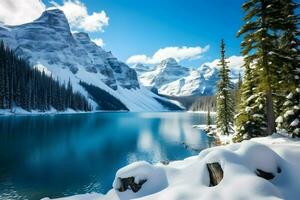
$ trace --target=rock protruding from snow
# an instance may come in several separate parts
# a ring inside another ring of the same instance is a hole
[[[267,180],[270,180],[274,178],[275,177],[273,173],[262,171],[264,170],[257,169],[256,172],[257,176],[258,176]]]
[[[119,192],[121,192],[117,195],[123,196],[124,199],[130,199],[144,196],[153,194],[167,187],[167,182],[166,175],[163,169],[159,167],[154,166],[144,161],[139,161],[141,162],[136,162],[129,165],[125,167],[120,169],[116,174],[115,179],[113,183],[113,188]],[[132,192],[128,190],[126,190],[131,188]]]
[[[135,193],[139,191],[144,183],[148,180],[144,179],[146,180],[141,180],[137,183],[136,184],[135,177],[129,177],[127,178],[119,178],[120,186],[118,190],[121,192],[125,192],[128,189],[132,190]]]
[[[215,186],[219,184],[223,178],[223,171],[221,165],[217,162],[213,163],[207,163],[207,168],[209,173],[210,181],[210,185],[208,186]]]

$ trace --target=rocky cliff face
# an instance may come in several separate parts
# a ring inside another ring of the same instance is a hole
[[[168,84],[183,77],[188,75],[189,73],[189,69],[181,66],[177,63],[175,59],[171,58],[168,58],[160,63],[159,65],[155,66],[153,70],[151,71],[146,72],[140,75],[140,80],[143,85],[148,86],[154,87],[158,88],[158,89],[164,85]]]
[[[195,69],[187,68],[182,66],[177,63],[175,59],[170,58],[163,61],[158,65],[153,68],[148,67],[141,65],[136,65],[132,67],[138,71],[139,80],[141,84],[147,87],[150,87],[153,91],[157,91],[160,95],[161,94],[172,96],[208,96],[216,94],[217,85],[219,78],[219,70],[218,66],[211,66],[204,64]],[[239,70],[231,69],[230,77],[232,82],[236,83],[238,79]]]
[[[64,69],[68,69],[76,76],[79,70],[84,70],[88,73],[96,75],[108,86],[115,90],[119,87],[130,89],[133,88],[139,88],[136,72],[130,68],[125,64],[119,61],[109,52],[107,52],[90,40],[88,34],[84,33],[76,33],[72,34],[67,20],[63,12],[57,9],[51,9],[44,12],[41,17],[31,23],[18,26],[2,27],[0,29],[0,36],[8,46],[16,51],[17,54],[28,60],[34,65],[40,63],[47,67],[49,66],[53,66]]]
[[[209,66],[203,65],[196,70],[187,68],[182,66],[177,63],[175,59],[170,58],[163,61],[158,65],[154,67],[153,71],[147,71],[139,74],[140,82],[144,85],[149,87],[156,88],[160,94],[175,96],[205,95],[213,95],[215,92],[216,86],[218,79],[218,70],[215,68],[210,68]]]
[[[78,82],[82,81],[100,88],[121,101],[131,111],[157,111],[168,110],[154,98],[161,98],[144,88],[140,87],[135,70],[130,68],[124,63],[120,61],[109,52],[96,45],[89,37],[87,33],[72,33],[67,19],[62,11],[57,9],[49,9],[44,12],[41,17],[29,23],[18,26],[10,26],[0,25],[0,40],[3,40],[6,45],[13,50],[20,56],[28,60],[36,69],[43,70],[54,78],[66,83],[70,80],[73,86],[73,89],[85,95],[93,106],[97,107],[96,103],[91,96]]]

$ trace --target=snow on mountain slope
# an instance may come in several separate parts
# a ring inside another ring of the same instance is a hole
[[[148,72],[143,73],[139,78],[141,83],[146,86],[150,86],[159,88],[164,85],[176,80],[180,78],[188,75],[189,71],[189,69],[181,66],[177,63],[175,59],[171,58],[168,58],[160,63],[159,65],[155,66],[153,70]]]
[[[132,66],[132,67],[137,73],[139,75],[146,72],[152,71],[153,69],[152,67],[148,66],[138,63]]]
[[[219,74],[218,76],[219,69],[215,66],[211,66],[204,64],[196,69],[192,69],[181,66],[174,59],[170,58],[163,61],[159,65],[154,67],[154,69],[142,67],[142,64],[134,67],[140,69],[138,74],[139,78],[141,84],[147,87],[157,88],[158,93],[171,96],[180,96],[203,95],[201,96],[210,95],[215,95],[217,83],[219,79]],[[238,73],[232,69],[231,74],[231,78],[232,82],[236,82],[238,77]]]
[[[215,92],[218,79],[218,73],[216,70],[212,70],[211,74],[203,74],[197,70],[191,70],[189,75],[180,79],[170,83],[163,86],[159,89],[159,92],[163,94],[175,96],[189,96],[197,94],[198,95],[213,95]]]
[[[173,96],[179,96],[202,95],[211,95],[215,93],[216,86],[218,79],[218,71],[216,68],[212,68],[206,65],[202,65],[199,69],[191,69],[180,66],[174,59],[170,58],[165,60],[157,66],[151,71],[139,74],[139,79],[142,84],[148,87],[153,87],[157,88],[159,93],[161,94]]]
[[[154,99],[156,95],[145,89],[140,87],[135,70],[131,69],[124,63],[119,61],[113,56],[111,52],[107,52],[90,40],[88,34],[84,33],[71,33],[69,24],[63,12],[58,9],[48,9],[37,19],[30,23],[17,26],[0,26],[0,38],[12,49],[20,56],[30,61],[32,65],[41,70],[45,70],[55,78],[58,78],[62,83],[70,80],[74,89],[89,97],[88,93],[79,85],[79,81],[83,81],[89,84],[92,84],[106,91],[110,94],[119,99],[132,111],[144,111],[165,110],[165,108]],[[95,109],[96,103],[89,99]]]

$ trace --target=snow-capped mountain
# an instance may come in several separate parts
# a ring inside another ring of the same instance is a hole
[[[178,64],[175,59],[170,58],[163,61],[158,65],[154,67],[153,71],[147,71],[143,73],[139,73],[139,80],[143,85],[148,87],[157,88],[158,92],[161,94],[173,96],[179,96],[202,95],[211,95],[215,93],[215,87],[217,83],[218,79],[218,71],[216,68],[212,68],[206,65],[203,65],[197,70],[184,67]]]
[[[163,61],[152,69],[143,65],[139,64],[133,67],[135,69],[139,69],[138,75],[140,83],[145,86],[151,88],[155,90],[160,94],[171,96],[190,96],[195,95],[199,96],[214,95],[216,91],[217,83],[219,79],[219,70],[217,66],[213,66],[205,64],[202,64],[199,68],[195,69],[189,68],[184,67],[178,64],[175,59],[170,58]],[[237,82],[239,72],[233,69],[232,68],[230,76],[233,83]]]
[[[201,95],[205,96],[206,95],[211,95],[215,94],[216,88],[217,83],[219,79],[218,74],[218,70],[214,68],[207,68],[208,66],[203,65],[205,66],[201,66],[198,70],[192,69],[189,71],[189,75],[181,78],[168,84],[164,85],[163,86],[159,88],[159,93],[167,95],[176,96],[182,96]]]
[[[58,9],[48,9],[37,19],[30,23],[17,26],[0,26],[0,39],[20,56],[28,60],[35,67],[42,70],[63,82],[71,81],[73,88],[88,97],[91,96],[80,86],[79,81],[82,81],[100,88],[121,101],[130,111],[165,110],[164,107],[154,98],[160,98],[148,90],[140,86],[138,81],[136,72],[125,64],[113,56],[111,52],[107,52],[90,40],[88,34],[84,33],[71,33],[67,19],[62,11]],[[89,99],[93,106],[96,107],[95,102]]]
[[[177,63],[175,59],[171,58],[162,61],[159,65],[155,66],[153,70],[144,73],[139,76],[140,81],[143,85],[148,86],[159,88],[174,81],[179,79],[179,78],[187,76],[189,73],[189,69],[181,66]]]
[[[142,63],[138,63],[134,65],[133,64],[132,69],[133,69],[138,73],[136,74],[140,75],[147,72],[151,71],[154,69],[150,66],[141,64]]]

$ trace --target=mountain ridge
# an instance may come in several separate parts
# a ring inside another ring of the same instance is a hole
[[[80,32],[78,33],[72,33],[66,17],[62,11],[58,9],[48,9],[37,19],[32,22],[16,26],[0,26],[0,36],[6,45],[13,49],[17,55],[29,61],[31,65],[41,70],[47,71],[55,78],[59,79],[60,82],[71,82],[75,91],[78,91],[86,97],[95,109],[98,104],[90,98],[89,94],[79,83],[80,80],[100,88],[121,101],[131,111],[160,111],[167,110],[159,102],[155,100],[156,95],[145,88],[141,87],[138,81],[136,72],[124,63],[120,61],[109,52],[106,51],[92,42],[87,33]]]

